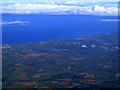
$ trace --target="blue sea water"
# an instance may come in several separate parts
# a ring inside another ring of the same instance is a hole
[[[15,23],[7,24],[3,24],[2,29],[2,34],[3,44],[12,43],[19,43],[32,42],[45,41],[52,40],[69,39],[73,38],[90,36],[96,34],[116,33],[118,33],[118,23],[117,21],[113,21],[111,20],[115,20],[119,17],[115,16],[104,16],[86,15],[49,15],[31,14],[26,15],[18,14],[3,14],[2,16],[3,22],[11,22],[15,21],[28,22],[23,24],[21,23]],[[108,20],[110,19],[111,21]]]

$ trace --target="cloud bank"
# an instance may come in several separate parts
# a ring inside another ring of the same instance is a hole
[[[56,2],[49,3],[39,4],[29,3],[23,4],[17,3],[6,5],[4,5],[0,8],[2,8],[2,13],[20,14],[46,14],[61,15],[68,15],[79,14],[77,15],[81,14],[94,15],[112,16],[117,16],[118,14],[118,7],[110,5],[108,7],[97,5],[91,5],[87,4],[87,5],[84,3],[80,3],[77,1],[69,1],[64,3],[58,4],[54,3]]]

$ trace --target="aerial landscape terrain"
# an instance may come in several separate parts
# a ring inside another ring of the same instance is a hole
[[[0,0],[0,9],[1,9],[0,13],[2,17],[2,22],[0,22],[1,29],[0,30],[2,39],[0,41],[2,43],[2,47],[0,47],[0,54],[2,54],[0,57],[0,74],[0,89],[7,90],[13,88],[27,88],[28,90],[45,88],[49,89],[56,88],[110,88],[119,89],[120,85],[120,67],[118,67],[120,62],[119,60],[120,56],[119,49],[119,25],[119,15],[118,10],[119,12],[120,5],[118,5],[119,0]]]
[[[40,42],[36,42],[32,43],[32,42],[21,44],[4,44],[3,47],[3,71],[7,71],[3,73],[3,88],[21,88],[19,87],[28,88],[90,88],[88,87],[95,88],[103,87],[106,88],[116,88],[117,86],[117,74],[118,47],[118,43],[117,38],[119,37],[115,34],[97,34],[99,35],[94,35],[89,37],[79,38],[70,39],[66,40],[55,40]]]

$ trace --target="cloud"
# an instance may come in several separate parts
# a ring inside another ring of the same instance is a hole
[[[75,4],[79,2],[80,1],[69,1],[65,2],[65,4]]]
[[[24,25],[30,22],[26,21],[22,22],[24,21],[11,21],[9,22],[1,22],[0,24],[4,25],[15,24],[19,24]]]
[[[106,22],[113,21],[120,21],[120,19],[103,19],[99,21],[108,21]]]
[[[49,14],[60,15],[64,15],[68,14],[66,15],[79,14],[85,14],[94,15],[113,16],[117,16],[118,14],[118,8],[116,7],[107,7],[96,5],[91,6],[91,5],[89,6],[88,4],[87,6],[85,5],[82,6],[78,5],[68,5],[64,4],[66,5],[62,4],[33,4],[29,3],[25,4],[15,3],[17,4],[11,4],[7,6],[2,6],[2,13],[6,13],[19,14]],[[77,3],[77,1],[69,1],[65,3],[73,3],[71,2]]]

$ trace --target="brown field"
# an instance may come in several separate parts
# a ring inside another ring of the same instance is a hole
[[[16,82],[16,84],[22,84],[24,86],[34,86],[37,85],[35,86],[39,85],[35,82]]]
[[[70,51],[67,49],[51,49],[54,51]]]

